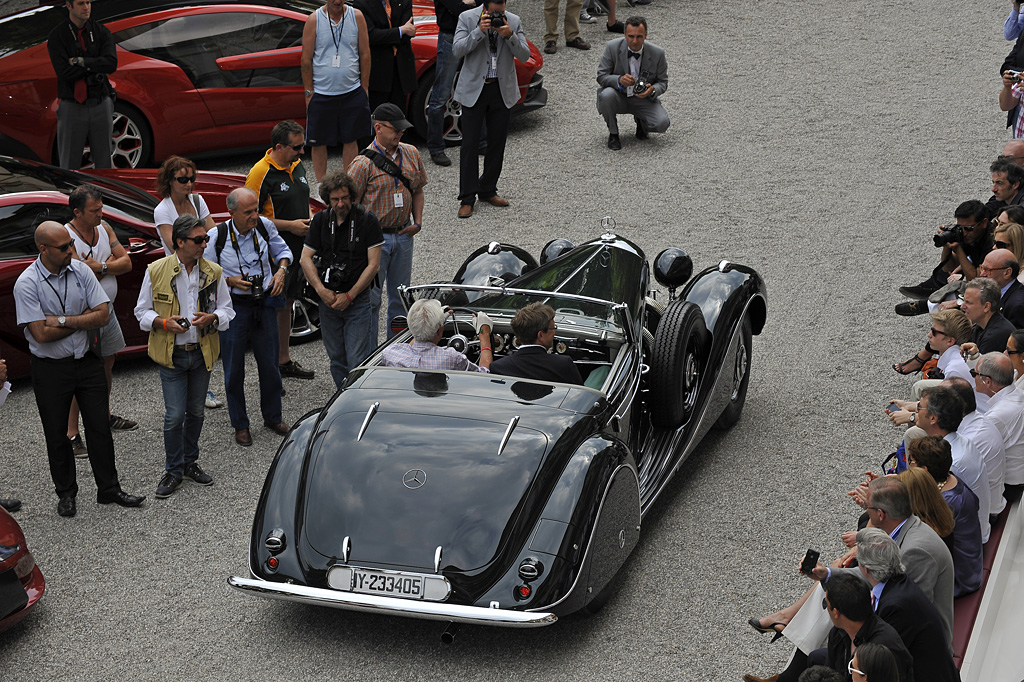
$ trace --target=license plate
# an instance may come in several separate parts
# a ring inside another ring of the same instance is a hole
[[[443,601],[451,594],[451,586],[447,578],[441,575],[421,574],[406,572],[356,567],[344,565],[335,565],[328,572],[327,578],[329,586],[338,590],[366,594],[432,601]]]

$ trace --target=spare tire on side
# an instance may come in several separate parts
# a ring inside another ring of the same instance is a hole
[[[675,429],[687,422],[695,409],[701,378],[705,370],[707,331],[700,307],[690,301],[676,300],[668,305],[657,326],[652,356],[650,360],[650,411],[652,423],[658,427]]]

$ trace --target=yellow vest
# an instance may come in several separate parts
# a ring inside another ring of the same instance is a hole
[[[172,254],[152,263],[148,267],[153,296],[153,308],[159,317],[166,318],[179,314],[180,308],[179,301],[174,286],[174,279],[181,271],[182,266],[176,254]],[[217,264],[202,258],[196,263],[200,269],[199,294],[199,312],[215,312],[217,287],[223,269]],[[174,333],[154,325],[150,333],[148,345],[148,354],[156,363],[173,369]],[[213,363],[220,356],[219,331],[211,325],[203,329],[198,329],[201,347],[207,369],[212,370]],[[206,311],[201,308],[205,296],[207,300]]]

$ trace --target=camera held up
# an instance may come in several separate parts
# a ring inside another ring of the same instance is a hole
[[[639,95],[646,91],[651,84],[651,78],[650,73],[646,71],[641,71],[633,87],[634,95]]]
[[[500,11],[494,11],[490,13],[490,17],[491,27],[495,29],[499,28],[505,25],[507,21],[505,13]]]
[[[964,232],[962,226],[958,225],[951,225],[953,226],[943,227],[941,232],[933,236],[934,243],[935,247],[941,248],[950,243],[964,243]]]

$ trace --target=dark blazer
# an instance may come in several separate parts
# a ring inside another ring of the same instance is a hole
[[[876,610],[876,614],[895,629],[913,658],[914,676],[916,680],[936,682],[960,682],[960,677],[945,638],[941,617],[934,605],[913,581],[905,575],[893,576],[885,583]]]
[[[573,384],[582,384],[583,380],[573,361],[567,356],[547,353],[545,349],[539,346],[528,346],[518,350],[513,354],[494,361],[489,368],[490,372],[497,374],[547,381],[554,381]]]
[[[916,678],[910,653],[893,627],[880,618],[878,614],[872,613],[862,625],[852,642],[856,646],[869,642],[885,646],[894,656],[898,670],[900,682],[913,682]],[[841,673],[846,681],[850,679],[847,666],[851,659],[851,641],[846,632],[834,626],[828,635],[827,656],[827,666]]]
[[[415,61],[410,39],[401,32],[400,27],[412,19],[412,0],[388,0],[391,7],[391,18],[390,22],[381,0],[353,0],[351,4],[362,12],[366,21],[371,57],[371,68],[369,80],[369,89],[375,91],[391,92],[395,75],[397,58],[397,75],[400,79],[402,92],[408,94],[416,89]]]
[[[1019,281],[1014,280],[1001,299],[1001,312],[1006,319],[1017,329],[1024,328],[1024,286]]]

